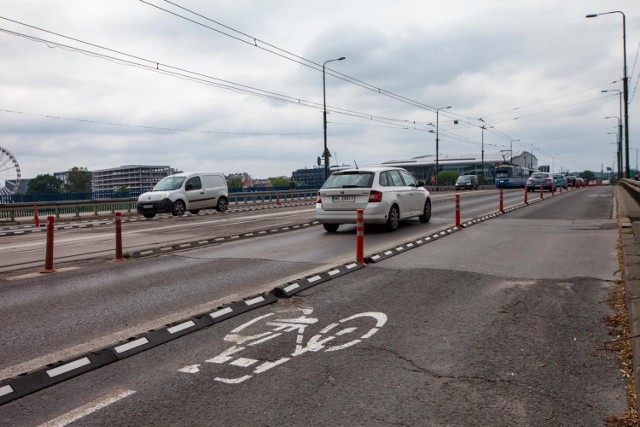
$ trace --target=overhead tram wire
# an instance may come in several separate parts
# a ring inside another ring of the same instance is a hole
[[[268,91],[195,72],[138,56],[74,38],[9,19],[0,16],[0,18],[44,32],[48,33],[102,50],[123,56],[132,59],[126,59],[65,44],[1,28],[0,31],[12,35],[67,50],[74,51],[90,56],[97,57],[120,64],[139,68],[220,88],[272,100],[294,104],[316,109],[322,108],[321,104],[316,102],[303,100],[299,98]],[[385,117],[334,107],[328,107],[328,111],[367,120],[385,123],[409,123],[428,126],[428,122],[419,122]],[[134,59],[143,63],[130,60]]]
[[[162,0],[164,2],[200,18],[220,26],[226,29],[243,36],[246,40],[210,26],[165,8],[161,7],[146,0],[138,0],[142,3],[167,13],[231,38],[235,40],[260,49],[309,68],[321,71],[322,65],[293,53],[226,25],[205,16],[168,0]],[[326,74],[376,93],[416,107],[430,111],[435,112],[435,107],[419,102],[380,88],[345,74],[327,68]]]

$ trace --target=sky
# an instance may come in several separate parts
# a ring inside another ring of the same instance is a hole
[[[446,0],[323,0],[174,0],[0,0],[0,94],[0,146],[16,159],[23,179],[79,167],[94,171],[126,165],[166,165],[184,171],[246,172],[256,179],[290,175],[297,168],[312,168],[323,151],[323,63],[343,56],[347,59],[326,63],[324,92],[327,111],[327,141],[331,164],[364,165],[435,154],[437,134],[439,158],[506,150],[528,150],[554,171],[617,170],[617,136],[624,65],[622,13],[614,13],[587,19],[586,14],[623,11],[626,18],[630,167],[635,170],[640,146],[640,106],[638,50],[640,46],[640,4],[635,0]],[[15,179],[15,165],[0,169],[0,179]]]

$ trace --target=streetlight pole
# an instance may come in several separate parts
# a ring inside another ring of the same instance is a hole
[[[439,110],[443,109],[447,109],[451,108],[451,106],[447,106],[445,107],[441,107],[436,109],[436,160],[436,164],[435,179],[436,189],[438,188],[438,184],[439,162]]]
[[[623,107],[623,92],[617,89],[613,89],[611,90],[602,90],[603,93],[610,92],[618,92],[619,96],[619,106],[620,114],[618,117],[618,176],[621,178],[623,175],[623,164],[622,153],[623,149],[622,145],[623,133],[622,121],[623,113],[622,109]]]
[[[620,116],[606,116],[605,119],[617,119],[618,123],[618,128],[616,133],[617,137],[617,160],[618,176],[620,179],[623,175],[622,162],[622,124]]]
[[[513,142],[517,142],[521,140],[520,139],[516,139],[514,140],[510,140],[510,164],[514,165],[513,164],[513,150],[512,146]]]
[[[491,128],[493,128],[493,126],[491,126],[487,127],[486,125],[482,125],[481,127],[480,125],[481,131],[481,171],[483,178],[485,178],[485,174],[484,155],[484,130]]]
[[[625,146],[625,178],[630,178],[629,155],[629,138],[628,115],[628,88],[627,65],[626,42],[626,15],[621,11],[612,11],[604,13],[586,15],[587,18],[594,18],[598,16],[616,13],[620,13],[622,15],[623,35],[623,68],[624,73],[623,82],[624,112],[624,124]]]
[[[326,98],[326,82],[325,73],[326,64],[330,62],[337,61],[341,61],[347,58],[344,57],[328,60],[324,62],[322,67],[323,81],[323,114],[324,136],[324,150],[323,154],[324,162],[324,180],[328,179],[329,171],[329,161],[330,153],[327,146],[327,121]]]

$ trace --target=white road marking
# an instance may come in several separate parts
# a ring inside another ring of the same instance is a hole
[[[95,401],[82,406],[72,411],[62,415],[39,426],[40,427],[64,427],[88,415],[135,393],[133,390],[121,390],[105,396]]]

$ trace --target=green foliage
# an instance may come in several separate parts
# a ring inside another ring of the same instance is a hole
[[[585,169],[580,175],[582,178],[588,181],[592,180],[596,180],[595,175],[592,171],[586,170]]]
[[[52,175],[46,174],[44,175],[39,175],[29,181],[26,192],[26,194],[56,194],[61,193],[61,191],[64,183]]]
[[[227,182],[228,188],[233,189],[241,189],[242,187],[242,181],[241,177],[238,176],[227,179]]]
[[[67,192],[76,193],[85,193],[91,191],[91,174],[86,168],[74,167],[68,171],[68,183],[65,188]]]
[[[447,170],[443,171],[438,172],[438,184],[439,186],[446,185],[455,185],[455,183],[459,175],[459,173],[455,171]]]
[[[271,177],[273,178],[268,178],[268,179],[271,183],[273,187],[287,187],[288,189],[289,185],[290,179],[285,177]]]

